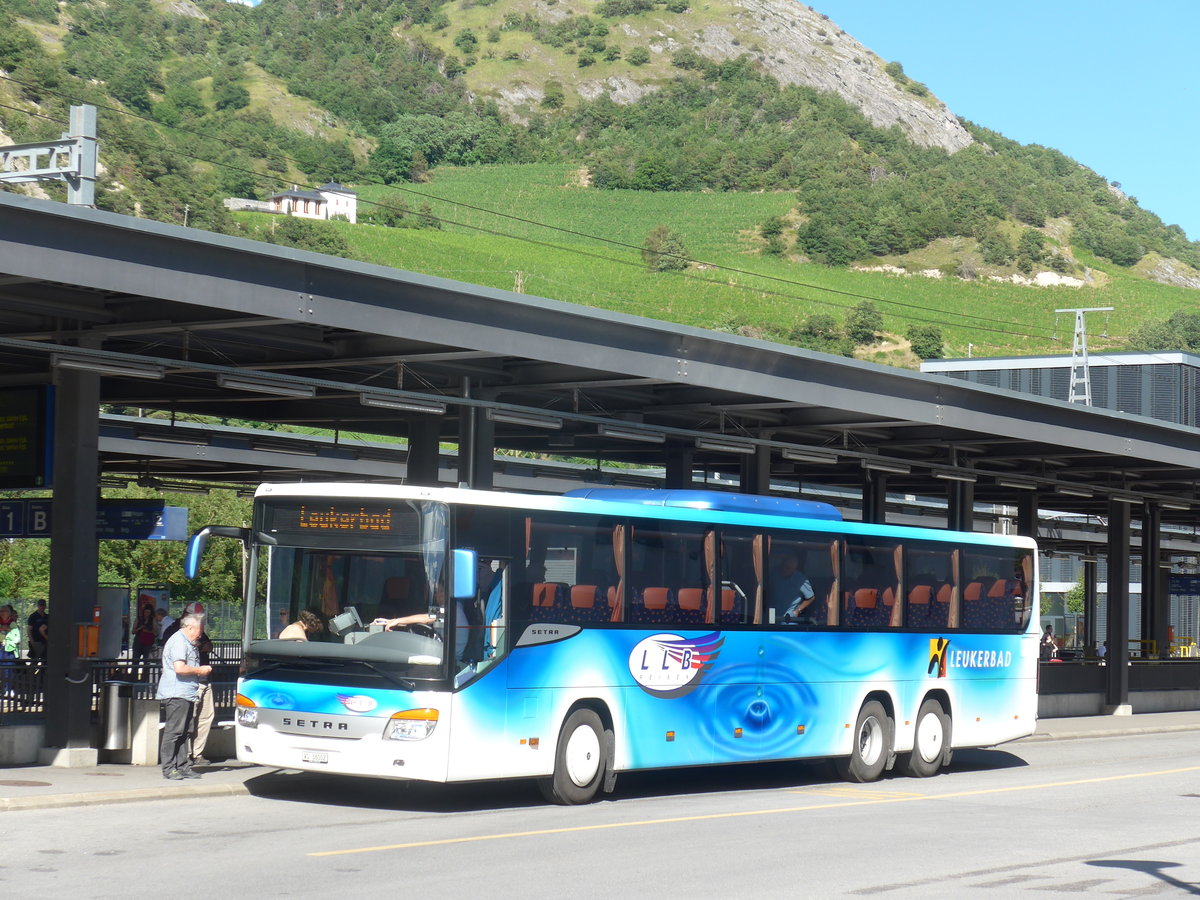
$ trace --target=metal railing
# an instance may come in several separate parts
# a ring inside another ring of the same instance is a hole
[[[9,665],[0,665],[0,724],[45,713],[45,665],[42,661],[12,660]],[[161,662],[156,659],[145,658],[135,662],[129,659],[109,660],[92,660],[90,664],[91,708],[93,713],[98,711],[104,684],[114,681],[128,682],[133,686],[132,699],[153,700],[161,673]],[[224,713],[228,716],[233,710],[237,675],[241,660],[240,644],[228,642],[234,650],[223,647],[212,655],[213,673],[209,680],[213,687],[213,700],[219,717]]]

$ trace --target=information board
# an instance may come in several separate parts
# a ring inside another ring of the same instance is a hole
[[[53,388],[47,385],[0,389],[0,490],[25,490],[50,487],[52,470]]]
[[[1174,595],[1195,596],[1200,595],[1200,576],[1192,575],[1170,575],[1168,578],[1168,590],[1169,594]]]

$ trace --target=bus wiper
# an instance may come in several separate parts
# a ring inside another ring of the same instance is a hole
[[[397,676],[383,669],[371,662],[363,660],[358,660],[360,664],[380,675],[380,676],[405,690],[414,691],[417,686],[415,682],[411,680]]]

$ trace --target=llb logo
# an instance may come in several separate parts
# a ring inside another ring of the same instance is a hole
[[[651,636],[637,643],[629,655],[629,669],[634,679],[645,691],[653,696],[671,698],[684,696],[698,685],[702,677],[715,663],[724,640],[718,631],[702,637],[687,639],[675,634],[664,633]]]

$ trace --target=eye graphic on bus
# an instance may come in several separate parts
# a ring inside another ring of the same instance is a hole
[[[686,639],[678,635],[667,633],[656,634],[637,643],[629,655],[629,669],[634,679],[645,691],[653,696],[668,698],[684,696],[698,685],[704,673],[711,669],[725,640],[718,631],[698,638]]]

